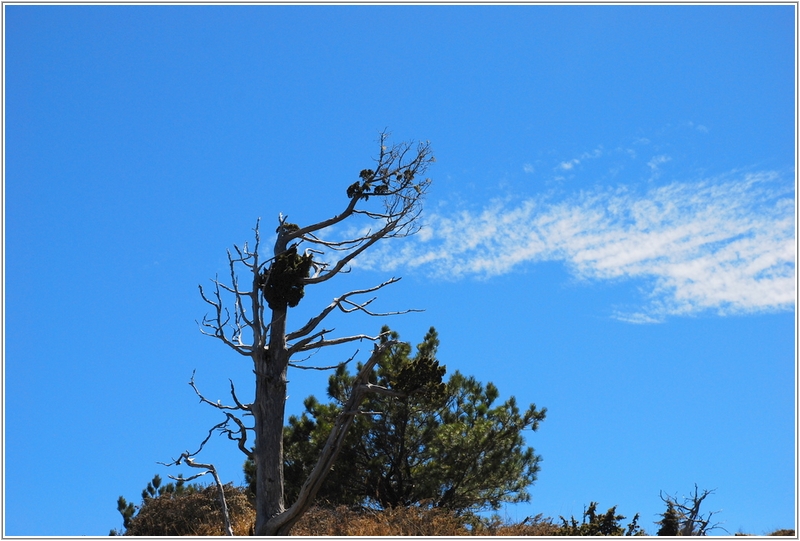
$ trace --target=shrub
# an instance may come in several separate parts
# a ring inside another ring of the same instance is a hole
[[[225,534],[222,514],[219,503],[217,487],[212,485],[203,487],[195,492],[178,495],[170,492],[166,492],[156,497],[146,499],[138,513],[128,523],[125,535],[146,536],[221,536]],[[250,535],[255,521],[255,512],[248,500],[243,489],[227,484],[224,488],[232,526],[235,535]]]
[[[597,513],[597,502],[591,502],[583,514],[583,519],[580,525],[574,517],[568,521],[561,516],[562,525],[556,535],[571,536],[598,536],[647,535],[638,525],[639,514],[635,515],[626,528],[618,522],[626,517],[616,514],[616,506],[609,508],[607,512],[602,514]]]

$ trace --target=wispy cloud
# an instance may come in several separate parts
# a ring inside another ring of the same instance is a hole
[[[657,155],[652,158],[647,164],[651,171],[656,172],[662,164],[668,163],[671,159],[668,155]]]
[[[588,280],[643,279],[650,289],[640,308],[614,314],[620,319],[635,322],[659,321],[668,315],[690,314],[712,309],[721,314],[787,309],[794,307],[795,281],[794,190],[777,173],[767,172],[692,183],[673,183],[638,194],[631,187],[582,192],[558,201],[543,196],[514,203],[495,201],[479,212],[464,211],[454,215],[430,214],[421,234],[368,255],[359,262],[360,267],[422,272],[431,277],[450,280],[473,276],[486,278],[518,270],[522,265],[545,261],[563,261],[577,278]]]
[[[709,132],[708,128],[704,125],[700,124],[695,124],[694,122],[690,121],[688,123],[688,127],[694,129],[703,133],[707,133]]]
[[[570,170],[576,165],[580,163],[581,162],[577,159],[573,159],[573,160],[562,162],[559,164],[558,168],[564,170]]]
[[[582,162],[588,159],[595,159],[601,157],[603,154],[603,150],[601,146],[590,152],[585,152],[578,158],[574,158],[568,161],[561,162],[556,168],[558,170],[564,170],[566,171],[571,170]]]

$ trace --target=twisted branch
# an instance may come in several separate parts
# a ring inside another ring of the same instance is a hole
[[[233,382],[229,379],[231,387],[231,394],[237,406],[228,406],[222,405],[219,401],[215,403],[204,397],[197,388],[194,382],[194,377],[197,370],[193,370],[191,379],[189,383],[197,395],[200,399],[201,403],[206,403],[220,410],[240,410],[251,411],[251,405],[245,405],[241,404],[236,396]]]
[[[224,492],[224,487],[218,474],[216,469],[213,464],[196,463],[187,453],[183,453],[175,465],[179,465],[182,459],[188,467],[201,468],[206,470],[187,478],[180,478],[170,475],[169,477],[174,480],[191,481],[209,473],[211,473],[217,488],[219,501],[221,507],[226,535],[230,536],[234,536],[231,523],[227,504]]]

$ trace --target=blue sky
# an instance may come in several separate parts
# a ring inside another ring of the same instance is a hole
[[[357,262],[350,274],[310,290],[291,318],[297,327],[339,293],[402,275],[376,302],[381,309],[425,308],[425,312],[379,320],[353,317],[337,320],[337,331],[375,333],[385,322],[414,344],[434,325],[441,336],[440,360],[449,368],[496,384],[502,395],[549,409],[546,421],[526,439],[544,459],[529,504],[504,508],[506,517],[579,515],[591,500],[639,520],[651,534],[663,509],[658,491],[681,496],[698,487],[717,490],[706,502],[728,531],[760,534],[795,526],[796,486],[795,451],[795,6],[218,6],[5,6],[5,139],[4,526],[6,535],[104,535],[122,523],[114,505],[119,494],[135,502],[152,474],[178,474],[156,464],[194,448],[218,419],[186,385],[194,369],[198,387],[210,398],[228,398],[228,377],[246,397],[252,369],[245,360],[197,331],[206,308],[196,288],[226,269],[226,249],[249,240],[258,217],[270,234],[280,211],[301,225],[330,217],[346,203],[345,190],[372,161],[381,129],[389,129],[394,140],[430,140],[437,158],[418,236],[385,243]],[[242,483],[242,455],[222,438],[214,438],[201,457],[218,465],[223,480]],[[324,395],[327,374],[292,372],[288,413],[299,413],[303,397]],[[347,347],[318,354],[320,364],[333,364],[353,354]]]

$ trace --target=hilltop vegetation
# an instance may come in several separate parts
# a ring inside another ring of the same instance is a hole
[[[601,513],[597,502],[589,502],[580,518],[532,516],[515,524],[487,514],[505,504],[529,501],[541,458],[524,441],[523,430],[535,431],[547,412],[532,404],[522,412],[513,396],[499,403],[499,390],[490,382],[485,385],[456,371],[446,380],[446,367],[435,358],[440,340],[432,327],[412,354],[411,343],[401,342],[397,333],[384,326],[380,336],[385,349],[381,362],[368,373],[368,382],[386,390],[387,395],[367,397],[343,442],[335,466],[319,489],[316,502],[290,530],[291,535],[320,536],[447,536],[470,535],[532,536],[621,536],[625,535],[702,536],[723,526],[711,520],[718,512],[701,511],[701,505],[715,491],[698,489],[684,499],[659,493],[666,509],[650,533],[644,530],[636,513],[629,521],[614,506]],[[165,485],[157,474],[142,491],[142,502],[138,507],[121,496],[116,505],[123,518],[123,531],[111,530],[111,535],[162,536],[214,536],[227,534],[223,509],[227,509],[232,535],[253,535],[256,525],[256,488],[254,463],[249,459],[243,464],[247,486],[222,485],[225,503],[223,508],[219,485],[201,485],[180,477]],[[327,404],[308,396],[303,415],[290,417],[284,432],[284,467],[287,500],[297,498],[304,480],[308,478],[335,422],[343,413],[354,378],[343,365],[329,379]],[[770,535],[793,536],[795,530],[777,530]]]
[[[323,504],[314,507],[292,528],[291,535],[304,536],[593,536],[654,535],[640,527],[637,515],[627,524],[614,506],[603,513],[597,513],[597,502],[591,502],[579,522],[575,517],[554,519],[540,515],[526,518],[518,523],[504,521],[497,516],[479,519],[474,516],[459,515],[447,509],[420,505],[390,508],[381,510],[341,505],[332,506]],[[178,491],[170,490],[144,500],[139,512],[126,520],[126,530],[122,532],[112,531],[110,535],[161,536],[224,536],[223,523],[214,487],[191,485],[189,490]],[[226,485],[225,490],[230,509],[232,526],[235,535],[252,535],[255,522],[255,513],[246,488]],[[779,529],[767,535],[794,537],[794,529]]]

